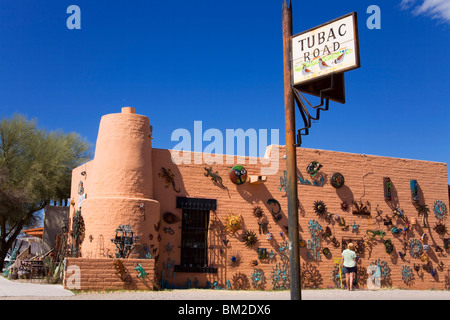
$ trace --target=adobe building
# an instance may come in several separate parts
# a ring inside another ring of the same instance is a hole
[[[186,288],[245,289],[269,290],[289,288],[289,257],[287,206],[284,178],[285,172],[285,146],[268,146],[267,154],[278,154],[279,168],[277,174],[261,176],[261,164],[246,157],[244,163],[221,164],[191,163],[174,164],[171,155],[173,151],[152,148],[150,123],[146,116],[136,114],[133,108],[127,107],[120,113],[104,115],[100,124],[94,159],[73,170],[70,214],[71,256],[66,258],[65,287],[73,288],[73,270],[78,270],[78,290]],[[450,289],[450,283],[447,209],[449,205],[447,165],[443,163],[299,148],[297,152],[301,267],[301,283],[303,288],[341,287],[340,262],[341,253],[350,241],[356,244],[359,288],[369,288],[376,286],[417,289]],[[199,154],[188,153],[192,160]]]

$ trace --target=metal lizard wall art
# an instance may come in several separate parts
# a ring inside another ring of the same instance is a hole
[[[227,189],[228,188],[223,185],[222,177],[218,174],[217,170],[216,172],[214,172],[212,171],[212,167],[207,168],[207,167],[204,168],[206,172],[203,174],[207,177],[211,177],[211,180],[216,183],[221,187],[225,189]]]
[[[175,186],[175,177],[173,173],[172,173],[170,169],[167,169],[163,167],[162,166],[160,174],[159,172],[158,175],[158,176],[165,179],[166,186],[164,187],[168,188],[170,184],[171,185],[172,185],[174,191],[178,193],[180,192],[180,189],[177,189]]]

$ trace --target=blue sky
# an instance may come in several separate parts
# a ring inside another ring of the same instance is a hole
[[[193,131],[194,121],[203,120],[203,129],[216,128],[225,133],[225,129],[280,129],[280,144],[284,144],[284,114],[281,0],[259,1],[217,0],[165,1],[1,0],[0,5],[0,118],[19,113],[38,120],[39,126],[51,130],[75,131],[94,145],[101,116],[108,113],[120,112],[121,107],[130,106],[149,117],[154,129],[153,147],[170,149],[177,145],[170,138],[174,129],[183,128]],[[298,33],[353,11],[358,13],[361,67],[345,74],[346,104],[331,103],[331,107],[312,127],[309,135],[303,138],[303,147],[450,163],[449,99],[450,8],[448,0],[360,0],[340,1],[324,0],[319,3],[293,0],[294,33]],[[67,7],[74,4],[81,8],[81,30],[70,30],[66,27]],[[368,5],[378,5],[381,10],[381,30],[369,30],[366,25]]]

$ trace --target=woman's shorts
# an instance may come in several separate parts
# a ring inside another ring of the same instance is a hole
[[[347,267],[343,266],[343,268],[344,274],[351,273],[355,273],[357,272],[357,268],[356,266],[352,267]]]

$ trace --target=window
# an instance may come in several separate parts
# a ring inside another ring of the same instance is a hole
[[[182,216],[182,227],[181,250],[181,257],[180,264],[186,266],[207,267],[208,255],[207,249],[208,245],[208,235],[209,211],[203,210],[184,209]]]
[[[180,264],[175,266],[175,272],[199,272],[204,273],[209,272],[216,273],[218,268],[212,268],[208,266],[208,231],[210,210],[215,210],[216,206],[216,200],[192,198],[185,198],[177,197],[177,208],[182,208],[182,222],[181,251]]]

